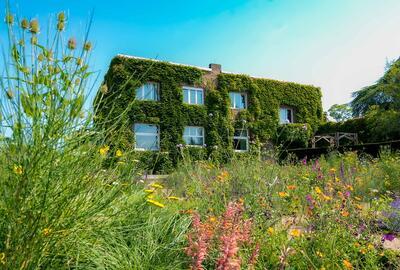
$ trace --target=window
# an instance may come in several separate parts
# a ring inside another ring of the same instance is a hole
[[[184,86],[183,89],[183,99],[184,103],[198,105],[203,105],[204,103],[204,92],[202,88],[197,88]]]
[[[246,109],[247,107],[247,97],[246,93],[234,92],[230,92],[229,94],[230,98],[231,108],[236,109]]]
[[[235,151],[239,152],[243,152],[248,151],[248,133],[247,129],[236,129],[234,132],[233,143],[233,147]]]
[[[202,127],[188,126],[184,128],[183,140],[184,139],[186,145],[199,146],[205,145],[204,144],[204,128]]]
[[[136,99],[139,100],[151,100],[158,101],[159,99],[159,84],[157,83],[152,82],[148,82],[136,89]]]
[[[134,126],[135,142],[135,149],[140,150],[159,150],[159,129],[157,125],[147,124],[135,124]]]
[[[280,107],[280,124],[294,123],[293,122],[293,109],[286,107]]]

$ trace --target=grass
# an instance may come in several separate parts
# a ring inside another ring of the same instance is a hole
[[[118,137],[108,141],[103,137],[113,125],[93,130],[93,112],[83,110],[92,73],[88,64],[91,46],[86,37],[80,45],[75,39],[64,39],[66,20],[64,12],[57,15],[55,29],[43,42],[40,38],[38,21],[17,20],[8,12],[7,19],[9,48],[4,55],[5,73],[1,80],[0,201],[0,268],[7,269],[233,269],[239,268],[258,269],[396,269],[400,267],[398,251],[383,249],[382,237],[390,238],[399,234],[397,197],[400,190],[400,155],[383,152],[380,158],[359,157],[354,153],[330,156],[314,161],[279,164],[271,160],[264,161],[253,158],[241,158],[224,165],[217,165],[207,161],[197,162],[182,162],[177,170],[161,183],[148,183],[141,180],[141,172],[129,149],[114,149],[108,145],[118,145]],[[107,120],[118,124],[118,119]]]

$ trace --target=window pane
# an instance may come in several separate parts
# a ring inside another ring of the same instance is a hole
[[[292,123],[292,110],[291,109],[287,109],[287,119],[289,123]]]
[[[203,91],[199,90],[195,91],[197,92],[197,104],[201,104],[199,105],[203,104]]]
[[[280,108],[280,123],[286,123],[287,117],[287,110],[283,108]]]
[[[235,129],[234,134],[234,136],[239,137],[247,137],[247,130],[245,129]]]
[[[135,128],[135,133],[142,133],[157,134],[157,126],[155,125],[139,124],[135,124],[134,130]]]
[[[235,93],[231,92],[229,93],[231,108],[235,108]]]
[[[189,136],[190,134],[190,127],[185,127],[184,130],[184,134],[183,135],[185,136]]]
[[[144,98],[142,99],[147,100],[153,100],[154,98],[154,89],[153,84],[147,83],[144,86]]]
[[[184,88],[183,91],[183,99],[184,103],[188,103],[189,105],[189,90]]]
[[[140,87],[136,89],[136,99],[138,100],[142,100],[143,98],[143,94],[142,89],[143,91],[143,86]]]
[[[203,138],[201,137],[192,137],[191,140],[191,145],[202,145],[203,143]]]
[[[239,93],[235,93],[235,108],[240,109],[244,108],[243,107],[242,98],[241,100],[241,95]]]
[[[136,142],[135,144],[136,148],[140,149],[153,150],[158,150],[158,136],[154,135],[155,136],[145,135],[136,135]]]
[[[240,150],[244,151],[248,150],[247,147],[247,139],[235,139],[233,140],[234,146],[233,144],[234,150]]]
[[[246,95],[244,94],[240,94],[241,100],[241,107],[239,108],[246,108]]]
[[[190,104],[196,104],[196,91],[194,90],[190,90]]]
[[[186,145],[190,145],[191,141],[191,137],[189,136],[184,136],[183,138],[185,142]]]
[[[203,128],[202,127],[198,127],[197,130],[197,134],[195,135],[199,136],[203,136]]]

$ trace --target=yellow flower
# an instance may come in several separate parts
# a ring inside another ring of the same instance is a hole
[[[286,187],[290,190],[295,190],[296,188],[296,186],[294,185],[289,185]]]
[[[21,175],[23,173],[23,169],[21,165],[14,165],[13,168],[14,173],[18,175]]]
[[[356,243],[354,243],[355,248],[356,247],[360,247],[360,245],[357,241]]]
[[[275,231],[273,227],[269,227],[267,230],[267,232],[271,237],[273,235]]]
[[[333,198],[324,194],[323,195],[323,199],[326,201],[331,201],[332,199]]]
[[[44,236],[46,236],[50,235],[50,234],[52,230],[48,228],[45,228],[45,230],[44,228],[42,232]]]
[[[363,254],[366,254],[367,252],[368,251],[364,248],[361,248],[360,252]]]
[[[158,207],[163,208],[165,207],[165,205],[157,201],[151,199],[147,199],[146,201],[151,204]]]
[[[149,189],[144,190],[145,192],[151,194],[152,192],[153,194],[155,190]]]
[[[122,157],[123,153],[122,151],[118,149],[115,154],[117,158],[118,157]]]
[[[211,216],[210,215],[209,220],[211,223],[215,223],[217,220],[215,216]]]
[[[175,201],[180,200],[180,198],[175,196],[168,196],[167,199],[172,200],[177,200]]]
[[[154,183],[150,184],[151,187],[156,188],[162,189],[164,187],[160,184],[157,183]]]
[[[100,155],[104,157],[105,156],[106,156],[109,150],[109,146],[105,145],[103,146],[102,146],[99,150]]]
[[[361,198],[357,196],[355,196],[354,199],[358,201],[361,201]]]
[[[341,215],[344,217],[348,217],[349,216],[349,212],[344,210],[342,212],[341,210]]]
[[[348,185],[346,186],[348,190],[353,191],[354,190],[352,186],[353,185]]]
[[[281,191],[283,192],[279,192],[278,195],[282,198],[288,197],[289,196],[288,193]]]
[[[362,205],[358,204],[356,204],[355,207],[360,210],[364,209],[363,208]]]
[[[347,269],[353,269],[353,266],[352,265],[348,260],[344,259],[343,262],[344,267]]]
[[[315,187],[315,192],[318,194],[322,194],[322,190],[318,187]]]
[[[369,243],[367,246],[368,251],[369,250],[373,250],[375,248],[373,244]]]
[[[150,199],[154,198],[154,194],[149,194],[145,197],[149,199]]]
[[[332,168],[328,171],[333,174],[334,173],[336,172],[336,169],[334,168]]]
[[[300,237],[302,233],[299,229],[292,229],[289,234],[290,236],[295,237]]]
[[[318,251],[316,251],[316,255],[321,258],[325,257],[324,256],[324,254],[322,252]]]

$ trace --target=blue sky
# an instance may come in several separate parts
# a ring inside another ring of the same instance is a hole
[[[152,0],[141,1],[131,0],[74,0],[70,1],[60,0],[9,0],[20,15],[39,18],[42,22],[48,21],[49,14],[54,14],[62,10],[69,12],[70,31],[77,37],[82,37],[90,12],[94,10],[94,18],[90,38],[95,46],[92,59],[94,68],[104,74],[112,57],[121,53],[207,67],[210,62],[222,64],[222,70],[288,81],[292,81],[320,86],[323,93],[323,104],[325,109],[336,103],[344,103],[350,101],[350,93],[373,83],[383,74],[386,59],[390,60],[400,56],[400,0],[247,0],[158,1]]]

